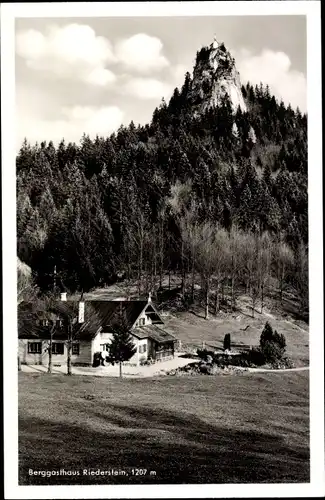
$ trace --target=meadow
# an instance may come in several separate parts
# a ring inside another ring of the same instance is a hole
[[[196,348],[202,348],[203,342],[207,349],[216,350],[222,349],[225,334],[230,332],[232,347],[239,350],[258,345],[261,333],[267,321],[280,333],[284,334],[287,344],[286,352],[296,367],[309,366],[309,327],[307,319],[300,314],[299,302],[292,293],[284,293],[283,303],[279,304],[276,289],[269,290],[269,295],[264,298],[263,312],[258,301],[252,318],[251,300],[243,292],[237,298],[235,311],[225,310],[224,306],[215,316],[213,304],[210,304],[210,317],[208,321],[204,319],[204,306],[197,301],[186,311],[179,310],[173,306],[176,293],[180,290],[180,283],[176,276],[172,276],[172,290],[168,292],[168,282],[165,278],[163,295],[171,295],[171,300],[169,301],[160,296],[154,303],[162,315],[165,324],[164,328],[174,334],[181,343],[181,350],[196,352]],[[85,300],[114,300],[125,297],[126,293],[124,282],[104,288],[100,288],[85,294]],[[135,287],[131,292],[132,299],[137,299]]]
[[[24,485],[85,484],[250,483],[309,482],[309,371],[301,372],[225,375],[214,377],[203,376],[181,377],[158,377],[150,379],[117,379],[93,377],[19,373],[19,482]],[[40,471],[79,470],[79,476],[60,475],[45,477],[29,474],[29,469]],[[83,475],[83,469],[126,471],[126,475]],[[135,475],[134,470],[146,469],[146,474]]]

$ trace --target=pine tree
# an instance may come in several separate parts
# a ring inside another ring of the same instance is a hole
[[[271,342],[273,339],[273,331],[272,327],[269,322],[266,322],[264,328],[260,337],[260,345],[262,349],[264,348],[267,342]]]
[[[122,363],[130,360],[136,352],[136,348],[129,332],[126,319],[122,313],[119,315],[118,324],[113,329],[113,336],[110,343],[109,348],[109,354],[110,360],[119,364],[119,374],[122,378]]]
[[[227,350],[231,350],[231,338],[230,333],[227,333],[224,338],[223,347],[225,351]]]

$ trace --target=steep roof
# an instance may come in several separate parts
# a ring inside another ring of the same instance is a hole
[[[78,315],[78,302],[68,301],[55,301],[45,313],[42,308],[41,303],[23,302],[18,305],[18,337],[21,339],[50,339],[51,326],[40,325],[40,322],[43,318],[53,322],[53,339],[62,340],[67,340],[67,318],[73,318],[75,321]],[[80,340],[91,340],[96,334],[101,326],[100,317],[94,310],[88,311],[88,315],[85,310],[85,321],[80,324],[74,321],[72,327],[73,338]],[[58,318],[62,320],[62,324],[60,326],[55,322]]]
[[[153,325],[148,325],[135,328],[131,333],[140,338],[149,338],[159,343],[160,344],[168,342],[176,342],[177,339],[170,333],[164,330],[156,325],[152,324]]]
[[[121,314],[126,322],[125,327],[130,330],[148,303],[145,301],[85,301],[85,316],[87,309],[87,304],[90,304],[97,312],[101,318],[103,329],[108,328],[112,328],[120,325]]]
[[[144,309],[148,305],[151,310],[151,314],[156,321],[163,322],[152,304],[145,301],[100,301],[93,300],[89,301],[85,301],[84,316],[84,323],[77,330],[76,337],[81,340],[91,340],[96,334],[99,328],[106,329],[110,329],[121,326],[121,317],[123,317],[124,328],[130,330]],[[18,334],[19,338],[49,338],[49,328],[39,325],[39,321],[42,317],[42,313],[37,308],[37,304],[29,302],[22,302],[18,307]],[[53,319],[56,316],[61,318],[74,317],[78,317],[78,301],[62,301],[58,300],[53,305]],[[67,338],[66,327],[55,327],[55,338]]]

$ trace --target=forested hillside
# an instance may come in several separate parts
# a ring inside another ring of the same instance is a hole
[[[234,112],[226,93],[220,105],[194,113],[192,77],[187,72],[182,88],[176,88],[169,102],[164,101],[154,110],[151,123],[143,126],[122,127],[109,137],[82,137],[79,145],[61,142],[56,149],[52,142],[30,145],[25,141],[17,157],[17,219],[18,257],[31,267],[39,286],[44,290],[53,286],[53,272],[56,265],[58,281],[71,290],[85,290],[114,282],[120,276],[137,282],[139,294],[159,288],[165,273],[178,273],[182,276],[183,292],[193,293],[196,277],[200,276],[208,297],[213,282],[217,303],[219,287],[230,286],[234,303],[236,286],[245,285],[253,299],[261,295],[267,283],[275,278],[281,294],[285,283],[293,286],[305,309],[308,305],[307,123],[307,116],[277,100],[266,86],[244,85],[241,90],[247,109],[244,113],[239,106]],[[196,96],[196,104],[205,97],[204,90]],[[205,55],[202,51],[197,54],[197,59]]]

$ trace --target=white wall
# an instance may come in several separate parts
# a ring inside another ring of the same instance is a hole
[[[134,344],[136,348],[136,352],[133,357],[127,362],[133,364],[139,364],[141,358],[146,359],[148,358],[148,351],[147,339],[138,339],[132,335],[132,339]],[[95,352],[98,352],[102,350],[101,344],[109,344],[114,334],[107,332],[99,332],[95,338],[92,343],[92,359]],[[146,353],[139,353],[139,345],[147,345]]]
[[[137,356],[138,356],[137,361],[140,365],[140,361],[141,359],[146,360],[148,359],[148,339],[139,339],[138,342]],[[139,350],[140,346],[144,346],[144,345],[146,346],[146,350],[144,353],[140,353]]]
[[[145,320],[145,325],[151,325],[152,323],[152,321],[150,317],[144,312],[142,312],[137,321],[135,325],[133,326],[142,326],[144,325],[140,325],[140,321],[139,320],[144,318]]]
[[[19,339],[19,354],[21,362],[27,364],[39,364],[48,365],[48,350],[49,340],[23,339]],[[79,355],[72,354],[71,358],[72,364],[92,364],[91,345],[91,341],[79,341]],[[67,346],[65,342],[53,339],[53,343],[64,343],[64,354],[52,354],[52,364],[67,364]],[[42,342],[42,354],[34,354],[28,353],[28,342]]]

